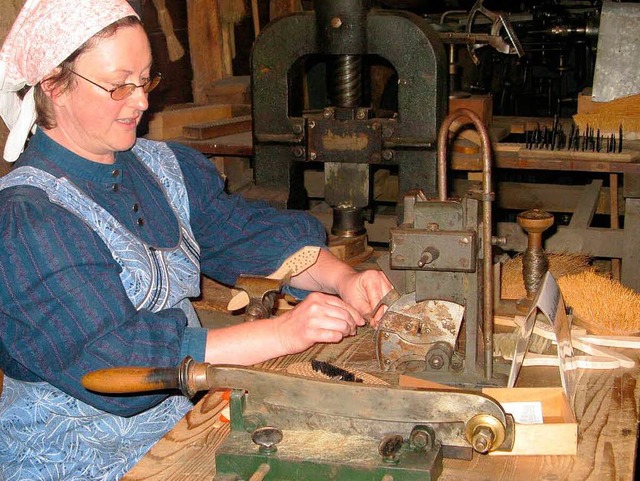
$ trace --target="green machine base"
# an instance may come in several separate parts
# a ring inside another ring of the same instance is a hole
[[[436,443],[431,450],[415,450],[402,448],[394,461],[383,460],[378,451],[378,440],[362,436],[342,435],[317,431],[283,431],[283,440],[279,443],[276,452],[264,453],[251,441],[251,434],[244,432],[232,432],[216,453],[216,481],[229,481],[248,480],[265,464],[270,466],[264,480],[293,481],[379,481],[392,477],[393,481],[435,481],[442,472],[442,452],[440,443]]]

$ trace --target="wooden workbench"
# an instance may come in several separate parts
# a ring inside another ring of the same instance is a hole
[[[631,370],[601,371],[582,371],[575,399],[574,410],[579,423],[578,432],[578,454],[574,456],[533,456],[523,457],[475,455],[471,461],[445,459],[441,481],[532,480],[556,481],[567,480],[630,481],[634,479],[638,414],[637,406],[638,392],[637,380],[640,375],[640,368]],[[206,394],[186,416],[162,439],[147,454],[122,480],[127,481],[212,480],[215,474],[215,451],[230,430],[228,424],[219,421],[219,417],[226,404],[219,393],[211,392]],[[318,345],[304,353],[264,363],[265,368],[280,370],[295,362],[317,359],[347,365],[351,368],[375,373],[377,368],[373,359],[373,337],[371,329],[363,329],[357,336],[333,345]],[[518,385],[538,386],[559,385],[558,368],[523,368]],[[554,439],[541,439],[540,443],[553,443]],[[638,361],[636,352],[625,353]]]

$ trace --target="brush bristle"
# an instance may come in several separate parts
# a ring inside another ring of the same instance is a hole
[[[571,307],[574,315],[575,323],[583,325],[591,334],[600,335],[632,335],[640,333],[640,295],[633,290],[612,279],[599,275],[593,271],[585,271],[578,274],[565,276],[557,280],[567,306]]]
[[[640,95],[633,95],[607,102],[595,103],[592,104],[593,111],[579,113],[573,116],[574,123],[584,132],[587,127],[595,130],[599,130],[602,135],[608,135],[613,134],[617,136],[621,127],[623,131],[623,139],[628,140],[637,139],[640,132]]]
[[[572,309],[575,323],[584,326],[591,335],[632,335],[640,333],[640,295],[618,282],[598,273],[589,264],[589,257],[585,255],[548,253],[549,270],[557,280],[566,305]],[[501,298],[506,299],[519,299],[526,296],[522,274],[522,256],[518,255],[503,264],[501,271]]]
[[[311,362],[313,370],[320,373],[325,375],[333,379],[342,381],[351,382],[363,382],[363,380],[355,376],[355,374],[347,370],[334,365],[327,362],[316,360],[312,360]]]

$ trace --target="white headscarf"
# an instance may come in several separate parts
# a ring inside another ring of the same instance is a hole
[[[107,26],[124,17],[137,15],[127,0],[27,0],[14,23],[0,51],[0,115],[10,131],[4,150],[4,159],[10,162],[15,161],[22,151],[36,118],[33,90],[31,87],[21,101],[16,93],[26,86],[33,86],[42,80],[90,38]]]

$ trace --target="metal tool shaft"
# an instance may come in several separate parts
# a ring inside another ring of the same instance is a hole
[[[88,389],[104,393],[130,393],[177,388],[188,394],[211,389],[241,389],[249,391],[251,400],[293,409],[337,416],[409,423],[434,423],[465,422],[474,414],[480,412],[494,417],[507,426],[506,415],[500,405],[492,398],[475,392],[444,390],[422,390],[321,380],[246,367],[198,363],[187,357],[178,369],[152,368],[115,368],[92,372],[83,377],[82,383]]]

